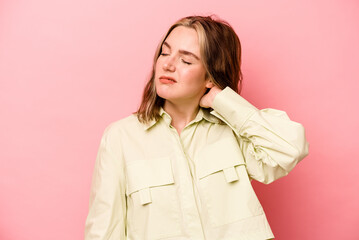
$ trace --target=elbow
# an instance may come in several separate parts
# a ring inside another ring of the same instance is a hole
[[[307,156],[309,152],[308,153],[309,146],[308,142],[304,140],[302,144],[295,147],[292,147],[290,152],[287,152],[287,156],[286,161],[284,161],[280,164],[282,169],[286,171],[286,176],[291,170],[292,172],[293,168]]]
[[[295,164],[299,162],[305,158],[308,155],[309,151],[309,144],[306,138],[305,129],[303,125],[297,122],[297,126],[295,131],[292,132],[297,134],[294,134],[291,136],[296,136],[287,142],[291,145],[291,146],[292,152],[291,150],[292,159],[294,160]]]
[[[283,177],[288,175],[289,172],[282,168],[278,166],[277,168],[273,169],[273,172],[269,172],[266,174],[261,182],[267,185]]]
[[[269,184],[273,182],[278,179],[288,175],[298,163],[302,160],[308,155],[309,144],[307,141],[303,141],[305,142],[302,147],[298,148],[296,148],[296,150],[292,152],[292,157],[289,159],[293,159],[292,160],[282,166],[279,165],[275,168],[274,168],[272,173],[265,176],[265,177],[261,182],[265,184]]]
[[[303,126],[301,124],[301,134],[299,135],[297,147],[297,153],[295,157],[297,160],[297,162],[299,162],[305,158],[309,153],[309,144],[306,138],[305,134],[305,130]]]
[[[306,140],[305,143],[299,152],[297,158],[298,158],[298,162],[305,158],[309,153],[309,144]]]
[[[267,175],[266,173],[261,180],[261,182],[265,184],[269,184],[278,179],[288,175],[300,161],[301,161],[308,155],[309,151],[309,144],[304,137],[303,141],[303,142],[304,143],[299,146],[298,144],[297,147],[293,147],[289,148],[292,149],[285,154],[284,153],[283,158],[282,158],[278,156],[278,158],[270,164],[271,168],[270,167],[271,171],[267,171]]]

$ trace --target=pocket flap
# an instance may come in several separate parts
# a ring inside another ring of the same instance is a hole
[[[171,162],[169,158],[158,158],[156,159],[137,160],[130,163],[126,166],[127,182],[127,189],[126,193],[129,195],[134,192],[151,187],[161,186],[164,185],[173,184],[174,180],[172,171]]]
[[[239,179],[238,174],[236,171],[235,167],[231,167],[229,168],[223,169],[224,174],[226,181],[230,183],[231,182],[237,181]]]
[[[230,182],[238,180],[234,167],[240,165],[245,165],[243,155],[238,144],[235,139],[229,138],[219,140],[203,149],[198,159],[199,163],[197,170],[197,174],[200,179],[205,177],[216,172],[223,171],[225,175],[227,182]]]

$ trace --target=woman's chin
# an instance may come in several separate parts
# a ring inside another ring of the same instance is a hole
[[[170,93],[169,91],[157,90],[156,92],[158,96],[166,100],[170,100],[175,98],[174,94]]]

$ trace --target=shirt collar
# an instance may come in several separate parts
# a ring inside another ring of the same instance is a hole
[[[202,108],[200,107],[199,111],[196,116],[189,124],[190,124],[201,121],[203,119],[204,119],[209,122],[214,123],[219,123],[222,121],[212,114],[213,111],[210,112],[208,109]],[[153,126],[158,122],[162,120],[169,126],[172,120],[171,116],[161,107],[159,111],[160,118],[158,120],[152,119],[149,123],[145,124],[144,125],[144,129],[147,130]]]

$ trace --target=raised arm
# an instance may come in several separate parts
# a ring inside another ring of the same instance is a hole
[[[272,182],[277,179],[286,175],[293,169],[298,162],[308,155],[308,149],[309,145],[306,140],[304,127],[299,123],[290,120],[286,113],[282,111],[270,108],[259,110],[238,94],[228,87],[221,91],[217,91],[214,95],[213,100],[209,102],[214,110],[212,113],[218,117],[228,125],[230,126],[237,136],[239,144],[245,158],[247,170],[250,177],[256,180],[267,184]]]

